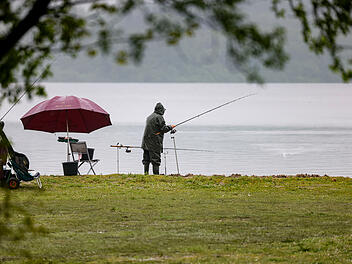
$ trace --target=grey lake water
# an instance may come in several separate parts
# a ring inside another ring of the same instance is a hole
[[[324,175],[347,176],[352,176],[352,129],[340,128],[268,127],[234,126],[188,126],[177,132],[175,138],[177,147],[207,150],[213,151],[211,152],[177,151],[181,174],[201,174],[210,175],[217,174],[230,175],[235,173],[251,175],[294,174],[304,173]],[[88,145],[95,148],[95,157],[102,160],[95,166],[97,173],[107,174],[116,173],[118,169],[120,173],[142,173],[142,149],[133,149],[131,153],[127,153],[123,150],[119,151],[119,169],[117,166],[117,150],[109,146],[118,142],[123,144],[140,145],[143,126],[131,125],[115,125],[97,131],[89,135],[79,134],[73,134],[74,137],[87,141]],[[8,123],[6,129],[7,134],[10,134],[16,151],[25,153],[30,159],[32,168],[39,171],[43,174],[62,174],[61,162],[66,160],[66,145],[56,141],[58,135],[41,132],[24,131],[19,123]],[[166,166],[167,174],[173,174],[177,173],[174,150],[166,150]],[[169,134],[165,134],[164,146],[172,149],[173,143]],[[165,167],[165,160],[163,156],[161,168],[161,172],[164,173]],[[87,166],[83,172],[88,170]]]
[[[175,137],[177,147],[206,150],[210,152],[177,151],[181,174],[229,175],[238,173],[244,175],[303,174],[301,173],[352,177],[352,126],[351,113],[352,89],[350,85],[334,84],[268,84],[265,88],[244,84],[46,84],[49,98],[56,95],[74,95],[91,99],[97,103],[110,113],[113,125],[87,134],[72,133],[71,136],[87,142],[89,147],[95,147],[94,157],[101,160],[95,167],[97,174],[124,173],[142,173],[142,151],[134,148],[130,154],[109,146],[117,143],[140,146],[142,138],[145,118],[152,112],[156,102],[161,101],[167,109],[165,116],[167,123],[174,124],[237,97],[256,91],[257,95],[224,107],[179,127]],[[64,133],[51,134],[43,132],[24,130],[18,119],[43,98],[37,98],[33,101],[24,101],[5,117],[5,132],[13,143],[15,150],[26,154],[30,160],[32,168],[46,175],[63,175],[61,162],[66,161],[66,144],[57,142],[57,136],[65,136]],[[161,173],[165,173],[165,160],[167,174],[177,173],[174,151],[168,149],[162,160]],[[165,134],[164,147],[173,148],[173,143],[169,134]],[[1,109],[5,112],[8,106],[4,104]],[[81,172],[87,172],[89,167],[84,167]],[[116,162],[119,153],[119,163]]]

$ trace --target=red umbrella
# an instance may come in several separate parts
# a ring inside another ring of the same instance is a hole
[[[35,130],[53,133],[58,132],[64,132],[71,131],[69,132],[89,133],[100,128],[111,125],[109,114],[95,103],[88,99],[75,97],[76,96],[56,96],[51,99],[41,102],[28,111],[21,119],[24,129]]]
[[[111,125],[109,114],[95,103],[88,99],[75,97],[76,96],[56,96],[51,99],[41,102],[28,111],[21,119],[24,129],[35,130],[53,133],[58,132],[67,132],[67,138],[69,132],[89,133],[100,128]]]

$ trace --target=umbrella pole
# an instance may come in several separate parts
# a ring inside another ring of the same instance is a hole
[[[67,162],[71,161],[70,160],[69,153],[69,134],[68,125],[68,121],[66,118],[66,122],[67,134]]]

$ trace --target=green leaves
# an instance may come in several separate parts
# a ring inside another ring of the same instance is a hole
[[[59,51],[75,57],[82,51],[93,58],[99,51],[104,54],[115,53],[117,64],[126,64],[130,60],[137,64],[141,62],[148,47],[147,43],[153,41],[162,41],[171,46],[178,45],[183,38],[193,36],[199,28],[208,27],[224,36],[227,42],[227,59],[234,67],[235,73],[239,71],[246,75],[248,81],[263,82],[258,69],[265,67],[280,71],[288,60],[288,56],[284,49],[285,41],[285,29],[278,27],[263,31],[260,26],[246,17],[243,7],[249,0],[176,0],[157,0],[152,3],[140,0],[126,0],[113,2],[85,1],[24,0],[22,5],[9,0],[3,0],[0,4],[0,23],[3,27],[0,33],[0,41],[6,42],[9,35],[16,27],[32,9],[36,5],[45,7],[44,2],[50,1],[49,9],[45,12],[34,12],[38,21],[5,55],[0,56],[0,82],[3,92],[1,97],[13,101],[18,97],[18,93],[24,92],[40,73],[40,69],[50,56],[54,56]],[[352,56],[347,56],[345,46],[339,42],[342,36],[349,36],[352,25],[352,2],[348,0],[333,0],[329,1],[313,0],[308,1],[294,0],[272,0],[272,10],[279,19],[291,13],[301,22],[303,40],[315,54],[329,53],[332,61],[330,68],[341,76],[344,81],[351,80]],[[131,31],[127,30],[122,19],[127,16],[141,16],[141,23]],[[42,88],[38,87],[28,92],[28,98],[32,93],[43,94]],[[16,84],[16,88],[10,88],[10,84],[24,81],[24,85]],[[44,79],[50,76],[50,69],[42,77]]]
[[[122,65],[127,64],[128,59],[128,55],[126,51],[119,51],[116,56],[116,61],[117,63]]]
[[[340,75],[343,81],[347,82],[351,80],[352,56],[347,53],[348,49],[345,48],[342,41],[346,38],[350,40],[350,35],[352,27],[352,1],[346,0],[336,0],[330,1],[314,0],[308,1],[288,0],[290,8],[294,15],[301,23],[303,39],[304,41],[314,53],[318,54],[328,53],[331,58],[331,63],[329,67],[332,71]],[[281,0],[273,0],[273,5],[275,10],[279,10],[278,7],[279,3],[286,1]]]
[[[116,7],[117,6],[111,5],[109,5],[105,3],[93,3],[90,8],[92,10],[102,10],[108,13],[114,14],[115,13],[118,11]]]

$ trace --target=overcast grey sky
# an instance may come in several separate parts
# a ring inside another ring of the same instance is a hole
[[[267,84],[263,87],[247,84],[233,84],[179,83],[175,84],[167,83],[46,83],[48,99],[58,95],[72,95],[87,98],[97,103],[110,113],[113,124],[126,123],[144,123],[146,118],[153,110],[156,102],[162,102],[167,110],[165,116],[167,123],[175,124],[209,109],[238,97],[257,91],[258,95],[247,98],[224,107],[190,122],[189,125],[271,125],[276,126],[293,125],[316,126],[352,126],[352,84]],[[24,99],[7,115],[4,121],[17,121],[32,107],[46,98],[36,98],[31,101]],[[0,109],[1,115],[7,111],[9,105],[5,103]]]

